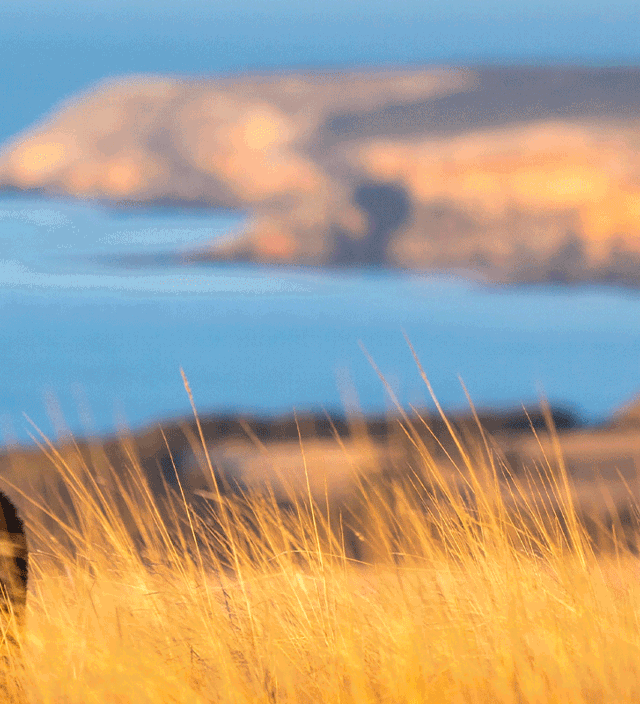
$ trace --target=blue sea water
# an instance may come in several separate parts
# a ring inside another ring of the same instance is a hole
[[[228,235],[242,226],[244,215],[221,212],[154,211],[116,214],[80,203],[6,197],[0,200],[0,432],[25,442],[33,430],[23,414],[51,435],[61,415],[72,433],[111,432],[121,423],[133,427],[191,411],[179,371],[184,368],[200,411],[288,412],[323,407],[339,409],[354,386],[363,410],[382,410],[390,403],[384,387],[361,347],[366,349],[402,403],[426,404],[429,397],[403,335],[409,336],[440,401],[450,410],[467,405],[458,377],[462,377],[476,405],[483,407],[536,403],[540,394],[578,410],[586,420],[596,421],[640,390],[640,295],[615,288],[581,287],[497,288],[454,277],[378,270],[327,272],[311,269],[263,268],[246,264],[182,265],[169,255],[184,247]]]

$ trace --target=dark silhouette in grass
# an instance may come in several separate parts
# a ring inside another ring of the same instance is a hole
[[[18,514],[15,506],[4,493],[0,492],[0,639],[0,643],[15,643],[15,636],[23,624],[26,604],[28,571],[28,548],[23,523]]]

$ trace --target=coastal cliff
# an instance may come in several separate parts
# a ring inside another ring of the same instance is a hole
[[[189,261],[238,260],[323,266],[361,265],[462,270],[492,281],[604,281],[638,285],[640,274],[640,68],[487,68],[365,71],[314,71],[232,76],[208,80],[140,75],[108,81],[58,107],[50,116],[4,145],[0,158],[0,188],[89,199],[119,207],[167,203],[243,209],[251,215],[246,230],[209,247],[184,251],[180,256]]]

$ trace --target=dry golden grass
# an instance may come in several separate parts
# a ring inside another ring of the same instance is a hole
[[[35,497],[31,521],[32,569],[26,628],[22,640],[22,654],[5,657],[4,700],[36,703],[264,703],[272,704],[466,702],[516,703],[640,702],[640,562],[616,539],[614,519],[611,551],[597,554],[574,512],[562,463],[552,462],[521,480],[504,481],[488,448],[465,460],[456,482],[442,474],[416,438],[417,464],[402,478],[354,478],[353,513],[340,523],[332,513],[331,496],[324,507],[301,498],[295,511],[281,512],[269,496],[222,498],[196,510],[177,492],[162,499],[155,498],[135,459],[98,482],[91,468],[58,455],[52,445],[44,447],[61,481],[60,510],[51,515],[52,497]],[[532,498],[534,482],[555,499],[557,514]],[[351,559],[346,543],[350,528],[363,545],[362,560]]]

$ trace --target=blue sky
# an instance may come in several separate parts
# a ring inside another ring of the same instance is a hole
[[[19,14],[92,16],[105,14],[210,17],[223,15],[256,13],[265,14],[311,14],[316,16],[330,14],[350,15],[363,13],[390,16],[401,12],[416,15],[427,15],[441,17],[466,16],[485,17],[526,16],[562,16],[637,17],[637,4],[631,0],[604,4],[595,0],[523,0],[517,3],[512,0],[402,0],[396,3],[385,0],[326,0],[322,3],[312,0],[240,0],[225,3],[207,0],[107,0],[3,0],[3,11],[9,14]]]
[[[105,77],[137,72],[193,74],[206,75],[255,69],[463,63],[547,63],[640,64],[640,24],[635,6],[630,0],[606,4],[589,0],[541,0],[537,2],[505,0],[434,0],[430,2],[375,0],[236,0],[227,3],[202,0],[4,0],[0,1],[0,93],[4,110],[0,112],[0,142],[30,125],[61,100]]]
[[[224,3],[207,0],[4,0],[0,6],[0,33],[32,35],[40,33],[73,36],[89,31],[93,34],[127,35],[131,29],[146,36],[161,33],[195,39],[216,33],[225,35],[257,29],[260,23],[267,32],[271,26],[291,23],[299,28],[313,29],[330,41],[330,30],[347,22],[362,23],[349,28],[355,34],[365,31],[376,33],[382,38],[396,28],[428,33],[429,27],[435,25],[446,32],[456,50],[466,37],[457,35],[456,30],[470,23],[480,23],[479,29],[489,33],[533,20],[532,32],[538,32],[538,24],[547,23],[549,32],[554,35],[554,23],[561,22],[568,30],[570,24],[581,27],[597,22],[606,35],[607,28],[637,21],[640,14],[635,3],[630,0],[614,3],[604,3],[593,0],[519,0],[431,0],[427,2],[414,0],[323,0],[238,0]],[[506,32],[502,38],[507,46],[512,42]]]

